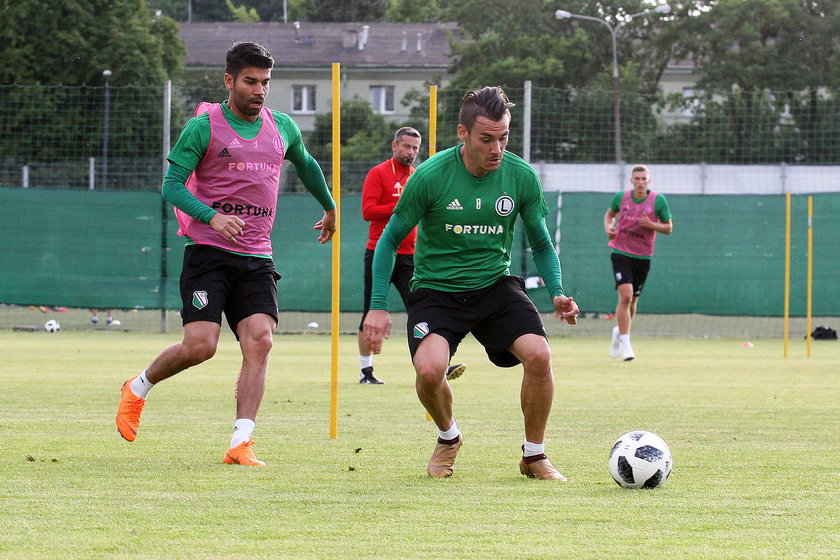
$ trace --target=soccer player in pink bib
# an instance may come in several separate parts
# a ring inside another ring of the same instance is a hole
[[[266,465],[254,455],[252,433],[265,388],[268,360],[278,316],[277,279],[272,256],[271,233],[276,215],[280,173],[284,161],[291,161],[303,184],[325,210],[322,219],[315,224],[320,244],[330,242],[336,230],[335,204],[317,161],[306,151],[298,125],[288,115],[264,107],[274,61],[270,53],[257,43],[237,42],[227,51],[224,84],[230,95],[225,103],[201,104],[195,117],[188,122],[168,157],[170,165],[162,186],[163,197],[174,205],[180,231],[186,242],[180,285],[184,331],[183,340],[163,350],[139,375],[124,382],[116,423],[120,435],[128,441],[135,441],[145,400],[154,385],[212,357],[217,349],[223,312],[242,352],[242,363],[236,384],[236,418],[230,446],[222,462],[252,466]]]
[[[617,326],[613,328],[610,352],[612,359],[620,357],[625,361],[633,360],[635,356],[630,340],[631,323],[636,311],[637,303],[644,286],[649,270],[657,233],[670,234],[673,230],[669,206],[664,196],[649,189],[651,177],[648,167],[637,164],[633,169],[630,181],[634,188],[615,194],[604,216],[604,229],[610,240],[608,244],[612,249],[611,258],[618,298],[616,313]]]

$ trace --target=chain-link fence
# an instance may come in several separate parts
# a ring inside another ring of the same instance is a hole
[[[164,157],[165,86],[159,84],[146,86],[0,86],[0,162],[0,185],[12,186],[112,190],[156,190],[160,187]],[[653,164],[840,165],[840,92],[822,91],[731,92],[707,97],[643,96],[622,91],[620,108],[621,161]],[[514,103],[509,151],[526,156],[533,162],[558,163],[603,163],[616,162],[614,92],[599,90],[564,90],[523,86],[506,89]],[[342,190],[359,191],[367,169],[389,155],[389,137],[398,126],[413,125],[427,137],[429,129],[428,92],[416,92],[411,119],[396,123],[370,110],[364,102],[345,102],[342,109]],[[224,88],[174,88],[172,93],[170,143],[174,141],[198,101],[225,99]],[[463,92],[442,89],[438,95],[437,150],[454,144],[458,107]],[[329,177],[331,171],[330,114],[317,116],[314,130],[303,130],[307,145]],[[294,173],[284,173],[282,191],[291,192],[301,190]],[[428,155],[428,147],[424,141],[420,162]]]
[[[730,93],[724,95],[688,98],[621,94],[621,161],[653,164],[656,182],[668,196],[675,216],[675,234],[659,244],[654,278],[646,292],[644,312],[661,314],[698,313],[717,315],[750,314],[755,336],[765,334],[756,317],[780,317],[784,192],[815,193],[814,238],[814,312],[836,317],[838,307],[833,284],[837,271],[830,216],[836,213],[840,188],[840,96],[837,91]],[[159,195],[167,144],[174,143],[198,101],[225,99],[224,88],[172,88],[170,96],[163,85],[116,87],[0,86],[0,176],[0,189],[14,216],[6,230],[15,243],[2,257],[5,282],[0,298],[5,303],[138,308],[178,306],[175,294],[161,305],[159,296],[177,277],[176,238],[160,227],[161,212],[172,218]],[[537,169],[557,211],[550,224],[563,262],[566,287],[592,316],[608,317],[614,296],[601,220],[611,194],[629,184],[616,176],[613,91],[568,91],[524,86],[505,88],[514,103],[509,151],[526,156]],[[355,202],[368,169],[390,156],[390,141],[397,126],[415,126],[424,136],[419,162],[429,157],[429,92],[416,92],[410,117],[398,123],[372,111],[365,101],[349,100],[342,103],[342,193],[346,193],[342,285],[347,288],[360,273],[361,252],[351,248],[364,242],[364,225]],[[286,270],[284,308],[312,312],[325,310],[324,301],[309,306],[295,290],[328,295],[329,274],[323,252],[301,256],[298,247],[312,240],[308,238],[275,249]],[[458,106],[463,93],[443,88],[437,95],[437,150],[454,145]],[[310,196],[288,196],[282,203],[291,209],[275,227],[304,236],[320,213]],[[331,181],[331,115],[323,113],[303,132],[305,141]],[[794,271],[804,270],[804,197],[794,197]],[[799,274],[793,281],[793,314],[802,317],[805,288]],[[517,242],[516,274],[534,274],[526,248]],[[303,191],[291,166],[283,166],[282,192]],[[668,332],[691,334],[694,319],[664,325]],[[344,294],[341,309],[354,310],[360,301],[358,295]],[[161,262],[172,268],[164,283]],[[297,198],[310,210],[294,209]],[[172,125],[164,142],[166,116]],[[750,197],[701,196],[737,194]]]

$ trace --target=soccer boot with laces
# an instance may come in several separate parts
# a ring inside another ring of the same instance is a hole
[[[452,365],[447,368],[446,377],[450,381],[455,379],[461,376],[465,372],[466,368],[466,364],[461,363],[461,364]]]
[[[140,418],[145,403],[145,399],[138,397],[132,392],[130,387],[131,383],[136,377],[136,376],[127,380],[123,385],[121,391],[121,396],[118,411],[116,417],[116,425],[121,436],[127,441],[132,442],[136,439],[137,432],[139,428]]]
[[[567,480],[560,472],[556,470],[544,454],[528,457],[524,457],[520,460],[519,465],[520,473],[530,478],[535,478],[543,480],[558,480],[565,483]]]
[[[445,478],[449,477],[453,474],[455,459],[458,451],[462,445],[462,436],[460,436],[453,442],[448,442],[439,438],[434,450],[427,469],[428,475],[433,478]]]
[[[359,381],[360,384],[385,384],[385,382],[377,378],[373,373],[373,367],[367,367],[362,369]]]
[[[610,350],[610,355],[612,359],[616,359],[620,357],[621,353],[621,346],[619,336],[619,327],[615,326],[612,331],[612,336]]]
[[[223,460],[223,463],[232,464],[236,464],[248,466],[266,466],[266,463],[257,459],[252,448],[255,442],[252,440],[248,440],[233,448],[228,449]]]

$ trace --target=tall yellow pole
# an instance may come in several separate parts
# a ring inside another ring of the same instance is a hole
[[[437,86],[430,86],[429,111],[429,157],[433,156],[436,152],[436,138],[437,106]]]
[[[337,436],[338,398],[338,378],[340,311],[340,251],[341,223],[340,201],[341,197],[340,184],[341,161],[340,146],[341,103],[340,94],[340,63],[332,63],[332,189],[336,207],[336,231],[332,240],[332,286],[331,309],[331,387],[330,410],[330,438],[334,440]]]
[[[436,152],[436,138],[437,106],[437,86],[430,86],[429,109],[429,132],[428,147],[429,157],[432,157]],[[432,418],[431,415],[426,410],[426,420],[431,422]]]
[[[808,253],[807,276],[807,308],[806,312],[807,316],[807,333],[806,356],[811,357],[812,309],[813,248],[813,196],[808,196],[808,226],[807,249]]]
[[[790,262],[791,240],[791,193],[786,191],[786,211],[785,234],[785,269],[784,292],[784,323],[783,346],[783,357],[788,358],[789,330],[790,285]]]

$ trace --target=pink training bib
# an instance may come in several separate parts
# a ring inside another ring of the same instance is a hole
[[[658,193],[649,190],[644,202],[638,203],[634,202],[632,196],[634,190],[630,189],[624,193],[617,219],[617,236],[607,244],[611,247],[628,254],[643,256],[653,256],[656,231],[639,225],[638,221],[643,215],[647,215],[651,221],[659,222],[655,212],[655,201]]]
[[[227,122],[220,104],[209,104],[208,110],[211,132],[209,145],[206,153],[186,183],[187,188],[200,200],[218,212],[236,215],[245,222],[242,235],[233,242],[214,230],[211,226],[189,216],[176,208],[175,212],[179,225],[178,235],[187,235],[196,243],[209,245],[236,252],[251,254],[271,254],[271,234],[275,217],[281,167],[284,159],[285,147],[271,112],[267,107],[261,110],[262,125],[256,138],[247,140],[238,135]]]

